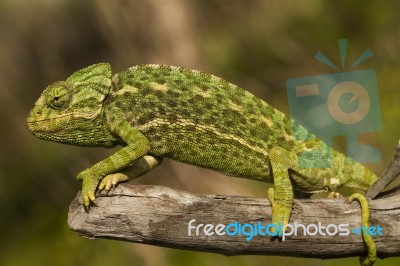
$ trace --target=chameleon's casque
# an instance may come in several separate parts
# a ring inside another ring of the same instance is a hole
[[[135,168],[139,162],[146,166],[136,172],[136,177],[150,170],[159,164],[163,157],[215,170],[228,175],[248,178],[273,183],[275,190],[270,190],[269,196],[273,209],[272,223],[289,222],[293,197],[293,187],[297,192],[312,193],[323,191],[334,192],[338,187],[347,186],[366,190],[377,180],[376,175],[360,164],[329,148],[324,156],[308,157],[309,168],[301,168],[298,164],[298,156],[303,152],[322,148],[327,146],[303,127],[291,120],[285,115],[252,94],[218,77],[197,71],[176,67],[157,65],[143,65],[132,67],[112,77],[110,64],[97,64],[76,72],[64,81],[55,83],[46,88],[36,103],[27,120],[28,129],[34,135],[42,139],[74,145],[112,147],[116,145],[123,145],[121,149],[111,156],[78,174],[78,179],[83,181],[82,194],[84,206],[88,206],[95,198],[96,189],[110,189],[112,185],[129,178],[122,172],[129,168]],[[328,158],[332,154],[332,167],[323,169],[313,167]],[[307,141],[298,141],[292,135],[292,130],[296,130],[297,135],[302,134]]]

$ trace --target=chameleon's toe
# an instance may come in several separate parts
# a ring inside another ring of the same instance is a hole
[[[83,204],[85,207],[89,207],[91,202],[92,202],[96,205],[95,201],[95,197],[94,192],[92,192],[84,193],[82,190],[82,198]]]
[[[339,193],[334,191],[333,191],[329,192],[329,193],[327,197],[328,198],[340,198],[344,197]]]
[[[108,191],[115,187],[118,183],[128,181],[129,179],[127,175],[120,173],[113,173],[115,174],[110,174],[103,178],[99,186],[99,190],[104,190]]]

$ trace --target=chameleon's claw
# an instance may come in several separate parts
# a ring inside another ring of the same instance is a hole
[[[89,209],[90,203],[89,197],[82,195],[83,207],[84,205],[84,207]]]
[[[96,202],[95,201],[95,197],[94,192],[89,192],[86,194],[82,194],[82,198],[83,204],[85,207],[89,207],[91,202],[95,205],[97,206]],[[83,191],[82,193],[84,193]]]
[[[98,205],[96,201],[97,200],[92,200],[91,203],[93,205],[96,207],[98,207]]]

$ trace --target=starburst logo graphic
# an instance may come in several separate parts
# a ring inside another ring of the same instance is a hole
[[[316,76],[297,78],[287,80],[287,90],[289,102],[290,116],[323,140],[331,147],[334,136],[347,136],[347,155],[360,162],[369,163],[378,163],[381,157],[380,151],[373,146],[359,143],[359,134],[381,130],[382,126],[380,112],[376,74],[375,70],[369,69],[334,73]],[[326,157],[328,150],[324,147],[320,150],[315,150],[306,152],[300,156],[299,163],[301,167],[314,167],[321,168],[330,167],[331,160],[310,160],[306,158]],[[334,69],[343,71],[346,67],[346,58],[348,43],[348,39],[339,39],[339,45],[341,69],[326,56],[319,50],[314,58]],[[368,49],[347,69],[350,70],[357,66],[373,55],[372,51]],[[303,132],[296,132],[294,125],[291,133],[299,140],[306,140]]]
[[[348,40],[346,39],[339,39],[338,42],[339,46],[342,69],[345,69],[345,64],[347,52]],[[331,67],[336,70],[338,70],[338,67],[322,53],[323,52],[318,51],[315,57],[317,60]],[[350,69],[360,64],[367,59],[373,56],[372,50],[368,49],[348,68]]]

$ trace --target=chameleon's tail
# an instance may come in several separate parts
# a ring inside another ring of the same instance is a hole
[[[365,232],[365,230],[361,230],[362,232],[363,239],[368,251],[368,253],[366,257],[360,257],[360,264],[363,266],[369,266],[373,265],[376,259],[376,248],[375,244],[371,235]],[[361,211],[362,215],[361,220],[361,224],[364,228],[368,228],[369,226],[369,208],[367,199],[361,194],[359,193],[355,193],[349,197],[349,202],[352,202],[356,198],[359,202],[361,206]]]

